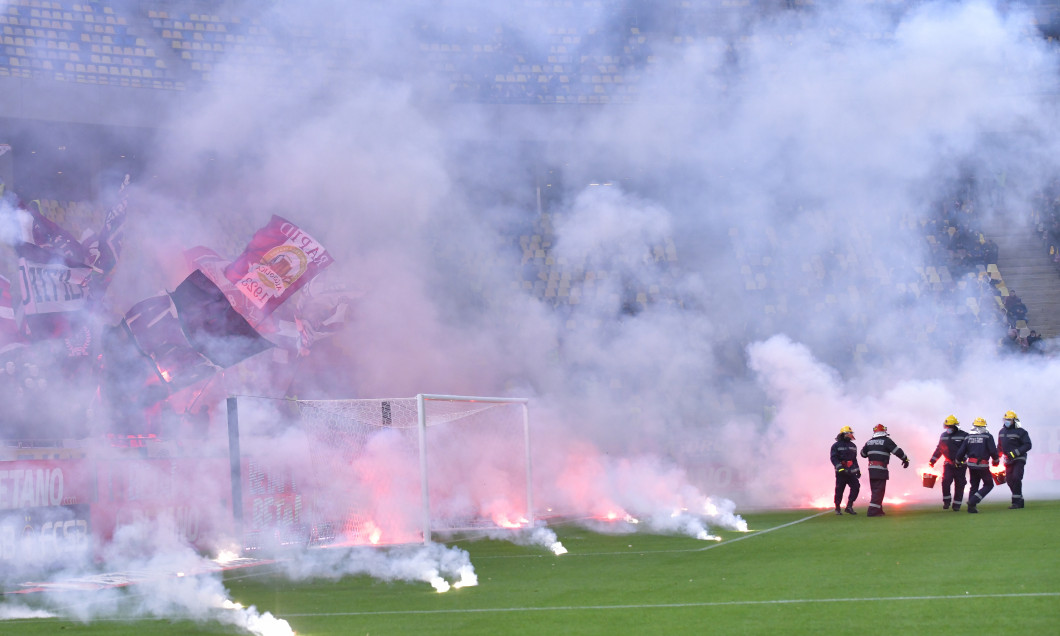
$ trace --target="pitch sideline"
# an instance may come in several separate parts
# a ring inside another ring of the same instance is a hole
[[[603,605],[493,608],[480,608],[346,612],[302,613],[283,613],[284,618],[396,615],[462,614],[561,611],[585,611],[669,609],[680,608],[771,605],[787,605],[825,603],[848,603],[952,600],[965,599],[1029,598],[1040,597],[1060,597],[1060,592],[1028,592],[1019,593],[906,596],[850,598],[802,599],[781,599],[750,601],[728,601],[681,603]]]

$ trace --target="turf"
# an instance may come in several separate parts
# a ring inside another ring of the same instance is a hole
[[[438,594],[426,583],[390,583],[362,577],[292,583],[264,568],[230,573],[225,583],[233,599],[286,619],[299,634],[580,634],[805,633],[854,634],[877,633],[1055,633],[1060,620],[1060,501],[1032,502],[1022,511],[987,501],[979,515],[944,511],[939,507],[891,508],[885,518],[841,517],[804,510],[744,514],[752,533],[719,532],[723,542],[704,542],[685,537],[642,534],[602,535],[569,523],[552,526],[570,553],[556,557],[542,548],[518,546],[502,541],[462,539],[451,542],[470,552],[480,585]],[[54,619],[0,621],[0,632],[24,634],[134,634],[239,633],[235,628],[213,623],[105,620],[86,624]]]

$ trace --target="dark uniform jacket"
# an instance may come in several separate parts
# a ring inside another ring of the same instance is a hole
[[[1005,461],[1006,464],[1017,462],[1025,462],[1027,453],[1032,447],[1031,441],[1029,435],[1025,429],[1017,426],[1011,427],[1003,427],[997,436],[997,445],[998,451]]]
[[[940,457],[944,458],[945,464],[953,464],[953,458],[969,433],[954,426],[947,426],[940,437],[938,445],[930,459],[930,463],[934,464]]]
[[[959,448],[954,459],[959,462],[966,461],[969,467],[989,467],[990,461],[997,458],[997,450],[993,437],[988,431],[976,429],[968,435]]]
[[[888,465],[891,453],[904,462],[908,461],[906,454],[885,432],[881,434],[874,434],[873,438],[867,441],[860,451],[861,456],[868,459],[868,474],[870,479],[889,479]]]
[[[858,476],[860,472],[857,461],[857,446],[852,441],[842,438],[836,441],[831,447],[830,456],[830,460],[838,473],[840,467],[845,469],[854,476]]]

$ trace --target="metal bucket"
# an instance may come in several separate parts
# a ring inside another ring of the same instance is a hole
[[[938,475],[931,473],[926,473],[922,475],[923,481],[923,486],[926,488],[933,488],[936,482]]]
[[[1001,471],[999,472],[991,472],[991,475],[995,484],[1000,486],[1006,482],[1006,471]]]

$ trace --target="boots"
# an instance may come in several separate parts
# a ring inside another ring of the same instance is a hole
[[[944,510],[950,508],[950,502],[948,501],[944,501],[942,506]]]
[[[845,509],[846,514],[852,515],[856,515],[857,513],[850,504]]]
[[[835,510],[835,514],[839,516],[840,516],[843,514],[841,509],[838,507],[836,507]]]
[[[954,503],[951,510],[954,512],[959,512],[962,504],[958,502],[959,503]]]
[[[968,513],[978,513],[977,507],[973,504],[969,504],[968,509]]]

